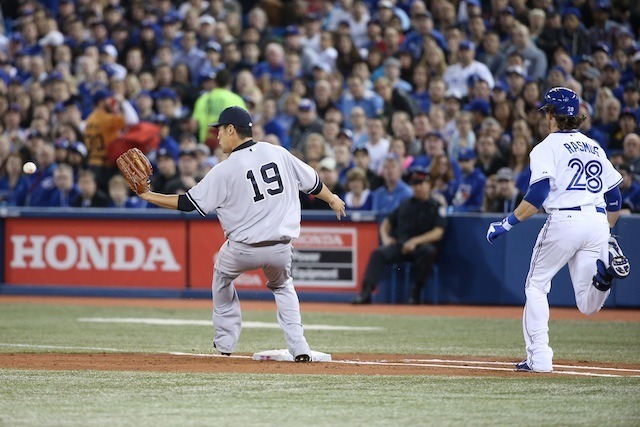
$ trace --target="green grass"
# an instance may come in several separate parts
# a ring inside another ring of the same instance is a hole
[[[208,320],[211,316],[210,310],[183,310],[152,308],[65,306],[22,304],[3,304],[0,313],[0,343],[14,343],[72,347],[65,352],[84,352],[80,348],[111,348],[129,352],[212,352],[213,326],[167,326],[107,323],[83,323],[76,320],[85,317],[121,317]],[[402,316],[338,313],[303,313],[304,323],[356,326],[372,326],[382,328],[378,331],[307,331],[306,336],[313,349],[330,353],[379,353],[490,356],[519,358],[525,354],[520,320],[416,316]],[[550,325],[551,344],[558,359],[584,360],[590,361],[640,363],[640,327],[637,323],[584,321],[552,321]],[[241,353],[250,353],[266,349],[285,348],[282,332],[278,329],[246,329],[242,333],[237,350]],[[243,318],[250,321],[276,322],[275,312],[256,312],[244,311]],[[32,351],[52,351],[48,349],[6,347],[0,346],[0,352]]]
[[[0,426],[75,426],[110,425],[115,426],[214,425],[231,426],[292,425],[347,426],[374,425],[546,425],[590,425],[625,426],[640,425],[640,379],[524,375],[511,378],[419,376],[327,376],[132,372],[0,370]],[[211,353],[212,326],[158,326],[135,324],[80,323],[79,317],[121,317],[210,320],[210,310],[184,310],[148,308],[65,306],[26,304],[1,304],[0,309],[0,352],[93,352],[90,347],[116,349],[123,352],[180,352]],[[380,331],[307,331],[306,337],[314,349],[332,353],[384,353],[489,356],[519,359],[524,353],[520,320],[324,313],[303,313],[304,323],[380,327]],[[551,321],[551,342],[557,359],[640,364],[640,325],[631,322]],[[245,329],[239,340],[238,352],[245,353],[285,347],[280,329]],[[244,320],[276,322],[275,312],[244,312]],[[23,344],[28,347],[9,347],[6,343]]]
[[[501,425],[505,426],[574,425],[630,426],[639,424],[638,399],[640,385],[637,380],[627,379],[559,378],[552,381],[531,375],[515,379],[405,376],[295,376],[290,375],[188,374],[105,372],[0,371],[0,423],[13,426],[34,425],[96,426],[101,425],[130,426],[164,425],[283,426],[306,425],[325,426],[384,425]]]

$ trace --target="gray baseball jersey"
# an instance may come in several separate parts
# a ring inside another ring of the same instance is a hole
[[[225,237],[233,241],[249,244],[254,244],[266,241],[281,241],[299,237],[300,229],[300,214],[299,191],[309,193],[320,189],[321,183],[315,170],[289,153],[286,149],[264,142],[258,142],[248,146],[242,145],[232,152],[228,159],[215,166],[199,183],[185,193],[201,215],[215,211],[225,232]]]
[[[215,335],[214,346],[223,353],[233,353],[240,335],[242,318],[238,296],[232,281],[245,271],[261,268],[268,280],[267,287],[273,292],[277,307],[279,323],[283,330],[288,349],[294,357],[305,354],[311,356],[311,351],[304,336],[298,300],[291,275],[292,250],[290,239],[299,237],[301,218],[299,192],[315,193],[321,190],[322,184],[315,170],[289,153],[286,149],[266,143],[249,141],[236,148],[226,160],[217,165],[195,186],[185,194],[202,216],[215,211],[228,240],[221,247],[215,264],[212,291],[214,303],[213,319]]]

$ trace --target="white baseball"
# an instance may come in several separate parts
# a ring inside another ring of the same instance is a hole
[[[36,164],[33,162],[26,162],[23,166],[23,172],[26,174],[32,174],[36,172],[37,168]]]

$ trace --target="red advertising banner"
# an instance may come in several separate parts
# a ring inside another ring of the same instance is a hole
[[[11,218],[6,220],[5,237],[5,282],[11,284],[81,286],[131,287],[152,288],[184,288],[186,284],[186,226],[184,221],[135,220],[51,219],[33,219]]]
[[[378,226],[374,223],[318,223],[303,222],[300,237],[293,242],[294,248],[292,274],[296,288],[300,290],[317,291],[346,291],[353,292],[358,290],[371,252],[378,246]],[[218,222],[204,221],[191,221],[189,225],[189,281],[192,289],[207,289],[211,287],[213,267],[219,249],[225,240],[222,230]],[[235,280],[234,284],[240,290],[266,290],[266,279],[261,271],[255,270],[243,274]]]

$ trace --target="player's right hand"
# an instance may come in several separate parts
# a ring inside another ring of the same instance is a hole
[[[511,226],[505,227],[505,222],[507,222],[507,217],[501,221],[494,222],[490,224],[486,236],[487,241],[492,244],[499,236],[509,231],[510,227]]]
[[[342,217],[346,217],[345,204],[345,202],[339,198],[339,196],[335,194],[333,194],[333,196],[329,204],[332,209],[336,214],[338,220],[341,220]]]

